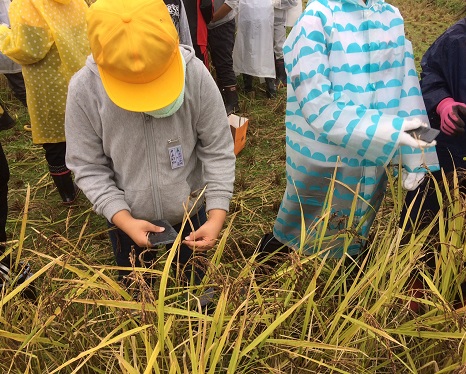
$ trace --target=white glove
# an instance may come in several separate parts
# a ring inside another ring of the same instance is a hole
[[[436,145],[436,141],[435,140],[430,143],[420,140],[415,138],[406,132],[408,131],[416,129],[420,127],[427,127],[427,124],[422,122],[420,119],[416,118],[411,120],[405,120],[403,124],[403,128],[399,136],[399,146],[408,146],[414,148],[427,148],[432,147]]]
[[[402,173],[402,185],[403,189],[410,191],[414,191],[422,182],[424,178],[426,173],[424,172],[410,173],[406,171],[403,168]]]

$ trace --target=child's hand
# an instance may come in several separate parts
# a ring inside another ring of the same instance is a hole
[[[209,217],[207,222],[202,225],[199,229],[189,235],[183,240],[183,244],[185,244],[194,251],[205,251],[213,248],[216,243],[224,222],[227,213],[224,210],[216,209],[213,210],[209,211]]]
[[[140,247],[150,247],[150,244],[148,240],[148,232],[162,232],[166,229],[163,227],[157,226],[145,220],[133,219],[131,226],[124,230],[127,235],[130,236],[133,241]]]
[[[148,239],[148,232],[162,232],[166,229],[163,227],[157,226],[147,221],[133,218],[129,212],[124,210],[118,212],[112,217],[112,221],[116,226],[122,230],[140,247],[149,247],[150,245]]]

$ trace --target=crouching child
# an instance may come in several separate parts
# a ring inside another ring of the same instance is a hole
[[[151,259],[151,251],[147,251],[149,232],[162,232],[163,228],[150,223],[163,218],[179,231],[186,211],[191,211],[192,226],[186,223],[177,259],[182,268],[196,251],[204,251],[213,247],[223,226],[233,191],[235,160],[232,138],[221,95],[212,77],[200,60],[196,59],[192,47],[181,45],[166,6],[161,0],[127,0],[116,2],[109,0],[97,0],[89,9],[87,17],[88,33],[92,53],[88,58],[86,64],[72,79],[69,86],[66,115],[67,165],[75,174],[75,182],[91,202],[96,212],[106,217],[111,228],[110,235],[117,266],[131,267],[130,255],[133,247],[135,252],[136,266]],[[202,270],[196,271],[196,284],[203,278]],[[120,278],[129,275],[129,271],[122,269],[119,273]],[[204,199],[195,198],[205,187]],[[185,270],[186,279],[190,279],[190,272]]]

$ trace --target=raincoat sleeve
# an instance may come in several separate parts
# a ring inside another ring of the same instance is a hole
[[[19,2],[15,7],[11,6],[10,11],[11,30],[4,25],[0,25],[0,51],[16,62],[22,65],[33,64],[43,59],[49,51],[54,42],[51,32],[46,22],[30,1],[15,0]]]
[[[388,165],[398,147],[397,140],[404,120],[397,116],[384,114],[376,109],[371,109],[352,101],[344,91],[334,91],[330,76],[333,68],[329,63],[329,47],[326,38],[327,33],[324,29],[332,26],[326,24],[327,19],[322,13],[307,13],[293,29],[290,36],[295,39],[291,49],[287,44],[284,49],[286,68],[303,117],[316,133],[320,134],[320,142],[336,145],[346,149],[351,149],[360,156],[379,165]]]
[[[398,115],[405,119],[419,118],[423,122],[429,125],[429,121],[425,107],[419,83],[419,78],[416,71],[414,63],[414,56],[411,43],[407,39],[404,58],[405,62],[404,68],[405,68],[402,90],[402,94],[399,100]],[[400,163],[407,172],[426,172],[427,170],[434,171],[439,170],[439,166],[438,159],[435,147],[423,149],[412,148],[407,146],[401,146],[398,150],[394,158],[394,163]]]
[[[291,49],[288,45],[284,47],[286,68],[290,77],[290,81],[303,116],[314,132],[320,134],[319,141],[352,150],[361,157],[381,166],[387,166],[398,153],[398,140],[405,119],[423,116],[422,120],[427,121],[425,110],[416,74],[406,67],[411,77],[403,81],[405,98],[399,98],[400,107],[412,105],[414,109],[399,110],[397,115],[384,113],[380,110],[361,105],[349,98],[345,91],[335,91],[330,77],[333,69],[338,67],[330,66],[329,57],[331,45],[327,39],[328,31],[331,27],[331,19],[318,12],[311,11],[294,27],[290,35],[295,39]],[[401,152],[407,156],[401,161],[409,172],[424,170],[420,167],[426,164],[425,153],[435,154],[435,150],[419,151],[406,146]],[[435,164],[436,156],[426,165]]]

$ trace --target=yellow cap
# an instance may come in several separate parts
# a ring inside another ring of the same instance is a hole
[[[166,6],[162,0],[98,0],[90,6],[87,16],[88,33],[91,50],[99,71],[105,90],[112,101],[118,106],[127,110],[139,112],[153,111],[165,107],[175,101],[182,91],[184,80],[184,74],[179,45],[179,38]]]

